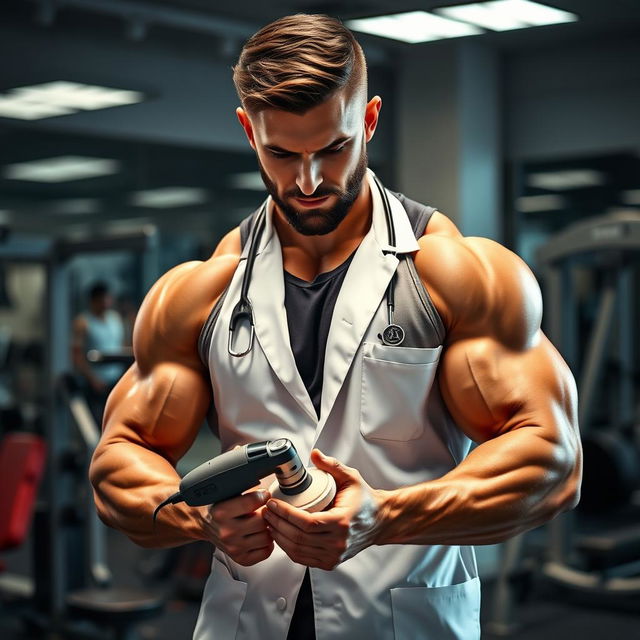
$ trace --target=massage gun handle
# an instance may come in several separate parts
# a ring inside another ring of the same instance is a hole
[[[291,442],[285,438],[280,440],[251,443],[224,453],[204,463],[184,476],[180,484],[180,493],[183,500],[190,506],[209,505],[241,494],[248,489],[258,485],[261,479],[273,473],[277,466],[297,455]]]

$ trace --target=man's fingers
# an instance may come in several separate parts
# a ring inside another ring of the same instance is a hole
[[[273,551],[274,547],[273,541],[271,541],[267,546],[249,551],[240,555],[234,559],[237,563],[243,566],[250,566],[262,561],[269,557]]]
[[[263,512],[265,515],[270,512],[287,521],[299,529],[308,533],[322,533],[334,530],[336,518],[328,512],[310,513],[292,506],[283,501],[272,499],[267,502],[267,507]]]
[[[298,562],[301,557],[315,558],[319,560],[326,554],[326,549],[301,543],[296,543],[279,531],[275,529],[270,529],[270,534],[275,542],[293,559]]]
[[[235,518],[252,513],[264,505],[269,500],[270,496],[268,491],[261,490],[257,491],[251,491],[242,495],[217,503],[211,507],[211,513],[214,519],[220,520]]]
[[[283,549],[290,559],[299,564],[309,567],[317,567],[326,570],[331,570],[339,563],[339,555],[335,554],[327,553],[327,550],[316,547],[302,546],[292,544],[288,538],[284,536],[274,529],[271,529],[271,534],[275,543]]]
[[[313,549],[317,551],[321,552],[326,548],[323,539],[328,534],[324,533],[309,534],[281,518],[274,516],[267,511],[264,515],[264,517],[269,526],[272,533],[276,532],[288,540],[290,544],[300,548],[304,547],[309,551]]]
[[[311,461],[317,468],[327,472],[334,478],[338,486],[359,479],[359,475],[356,470],[345,465],[335,458],[326,456],[318,449],[313,449],[311,455]]]

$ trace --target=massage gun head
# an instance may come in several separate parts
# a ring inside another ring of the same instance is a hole
[[[320,511],[326,508],[334,498],[336,491],[335,481],[331,475],[318,469],[307,469],[302,463],[292,443],[286,438],[270,441],[267,447],[281,448],[288,452],[287,459],[275,468],[276,481],[269,488],[271,495],[292,505],[310,512]]]
[[[307,489],[312,483],[312,476],[308,473],[291,441],[285,438],[281,438],[270,442],[266,447],[272,452],[276,452],[287,455],[287,459],[275,467],[275,473],[279,487],[283,494],[288,495],[296,495],[301,493]]]

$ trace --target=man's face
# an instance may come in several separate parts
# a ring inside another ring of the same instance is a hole
[[[274,109],[268,109],[252,115],[247,134],[257,154],[259,167],[267,189],[282,214],[296,231],[305,235],[323,235],[335,230],[347,214],[360,193],[367,165],[366,143],[374,133],[367,130],[365,114],[370,109],[361,94],[353,95],[341,90],[318,106],[301,115]],[[374,109],[376,121],[379,103]],[[240,119],[246,131],[248,125]]]
[[[104,293],[94,297],[91,302],[94,313],[101,314],[105,312],[113,306],[113,298],[110,293]]]

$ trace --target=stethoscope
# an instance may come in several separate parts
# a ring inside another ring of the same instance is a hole
[[[247,262],[243,276],[240,297],[232,312],[229,327],[228,354],[234,357],[241,357],[246,355],[252,350],[255,332],[252,305],[248,297],[248,293],[253,266],[257,255],[258,245],[266,224],[266,208],[268,199],[263,204],[259,212],[250,237],[247,258]],[[394,310],[395,302],[394,298],[395,280],[395,273],[391,279],[386,292],[388,325],[382,333],[378,335],[384,345],[393,346],[398,346],[404,341],[405,333],[402,327],[394,322]],[[382,250],[386,254],[396,255],[395,245],[396,241],[395,232],[390,205],[386,191],[376,176],[372,174],[374,180],[382,199],[388,236],[388,243],[390,248]],[[243,351],[235,351],[232,345],[236,328],[241,320],[247,320],[250,325],[250,334],[248,347]]]

